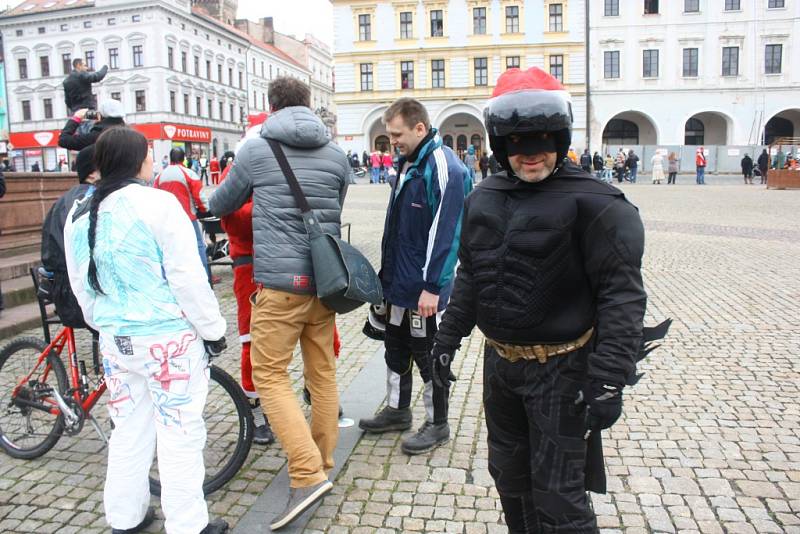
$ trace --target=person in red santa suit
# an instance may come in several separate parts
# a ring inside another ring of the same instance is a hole
[[[211,182],[215,185],[219,183],[220,175],[220,166],[219,161],[214,154],[209,162],[209,167]]]

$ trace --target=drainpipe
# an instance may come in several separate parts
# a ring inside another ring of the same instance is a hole
[[[589,148],[591,154],[591,129],[591,103],[590,96],[591,92],[590,85],[590,25],[589,0],[585,0],[585,82],[586,104],[586,121],[585,148]]]

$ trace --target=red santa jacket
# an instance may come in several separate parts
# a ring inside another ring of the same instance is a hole
[[[229,247],[229,254],[232,259],[253,255],[253,234],[252,219],[253,201],[251,197],[244,205],[237,210],[226,216],[221,218],[221,224],[228,237]],[[220,180],[224,180],[230,170],[234,166],[228,165],[222,175]]]

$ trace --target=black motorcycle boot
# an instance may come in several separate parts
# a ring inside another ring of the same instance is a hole
[[[405,453],[411,455],[421,454],[432,450],[448,442],[450,435],[449,423],[436,424],[426,421],[416,434],[402,441],[401,450]]]
[[[411,428],[412,422],[412,413],[410,408],[398,409],[386,405],[374,418],[367,418],[359,420],[359,428],[365,431],[375,433],[380,433],[390,431],[403,431]]]

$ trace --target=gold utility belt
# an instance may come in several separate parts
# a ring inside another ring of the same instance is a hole
[[[537,360],[543,364],[551,357],[566,354],[577,350],[583,347],[589,341],[593,334],[593,328],[589,328],[584,334],[574,341],[558,344],[520,345],[504,344],[488,338],[486,338],[486,343],[493,348],[503,358],[513,363],[520,360]]]

